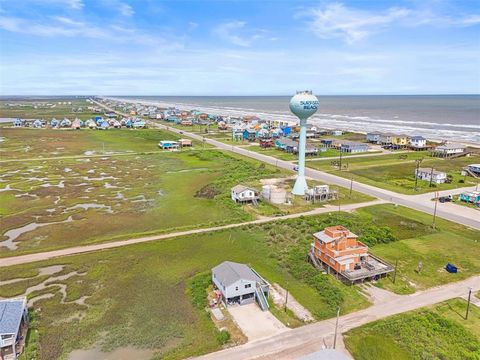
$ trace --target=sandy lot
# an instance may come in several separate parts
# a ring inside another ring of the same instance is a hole
[[[265,337],[269,337],[288,330],[283,324],[268,311],[262,311],[256,303],[240,306],[240,305],[229,307],[228,310],[236,323],[247,337],[249,341],[260,339]]]

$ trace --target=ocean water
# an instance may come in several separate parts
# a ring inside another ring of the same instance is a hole
[[[422,135],[428,138],[475,143],[480,143],[480,95],[427,95],[405,96],[326,96],[317,95],[320,102],[320,110],[308,121],[330,129],[338,128],[364,132],[377,131],[403,133],[410,135]],[[223,115],[239,116],[244,115],[256,115],[262,118],[295,121],[295,117],[290,112],[288,107],[290,96],[208,96],[204,97],[192,96],[179,97],[171,96],[136,97],[121,97],[125,99],[153,103],[165,106],[174,106],[187,109],[196,108],[203,111]]]

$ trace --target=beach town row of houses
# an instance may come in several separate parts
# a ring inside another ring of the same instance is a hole
[[[139,118],[125,118],[118,120],[114,118],[104,118],[100,116],[86,120],[81,120],[78,118],[71,120],[65,117],[63,120],[53,118],[49,121],[41,119],[28,120],[22,119],[15,119],[13,122],[13,127],[47,128],[45,127],[54,128],[77,129],[86,128],[103,130],[111,128],[119,128],[123,127],[130,128],[146,128],[146,122]]]
[[[299,132],[299,127],[290,121],[266,120],[254,115],[247,115],[240,117],[211,114],[194,109],[188,110],[182,110],[176,107],[161,108],[153,105],[148,105],[107,101],[106,105],[116,108],[133,116],[137,115],[148,116],[149,118],[187,126],[200,125],[216,125],[219,131],[231,131],[232,141],[240,141],[259,142],[261,148],[274,147],[278,149],[295,153],[295,145],[286,140],[276,141],[280,138],[289,138],[293,141],[298,140]],[[430,150],[433,156],[442,157],[464,156],[467,152],[467,147],[461,144],[453,143],[448,143],[437,145],[433,144],[426,138],[420,135],[409,136],[411,135],[379,132],[368,132],[364,142],[345,140],[335,138],[342,135],[344,131],[336,129],[330,130],[320,128],[314,124],[307,124],[306,138],[311,139],[320,138],[321,146],[307,145],[307,154],[314,154],[325,150],[324,148],[334,148],[346,153],[361,153],[369,150],[369,144],[376,144],[388,149]],[[329,135],[334,137],[330,139],[323,138]]]
[[[447,143],[436,146],[429,143],[429,140],[419,135],[411,136],[403,134],[399,134],[376,132],[370,132],[366,134],[366,140],[371,143],[377,144],[387,148],[398,149],[427,150],[431,150],[434,156],[443,157],[449,157],[465,153],[466,147],[465,145],[454,143]]]

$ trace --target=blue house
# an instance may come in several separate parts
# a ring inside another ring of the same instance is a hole
[[[342,141],[342,143],[340,147],[340,151],[342,152],[351,153],[356,153],[367,152],[369,148],[368,144],[364,143],[349,141]]]
[[[110,126],[108,122],[106,121],[102,121],[101,123],[97,125],[97,129],[100,130],[107,130]]]
[[[245,129],[243,132],[243,139],[247,140],[248,141],[255,141],[256,137],[256,133],[255,130],[249,129]]]
[[[16,359],[24,345],[26,336],[28,329],[28,313],[26,296],[21,298],[9,299],[0,300],[0,359]]]
[[[283,134],[283,136],[288,136],[291,132],[292,128],[291,130],[291,127],[287,126],[285,127],[284,127],[281,129]]]
[[[178,149],[180,145],[177,141],[171,141],[167,140],[165,141],[160,141],[159,146],[161,149],[168,150]]]
[[[467,191],[460,194],[459,199],[462,201],[471,203],[476,204],[480,204],[480,192],[476,191]]]
[[[174,115],[170,115],[165,118],[165,120],[168,122],[173,122],[177,123],[181,120],[176,116]]]
[[[59,120],[58,120],[54,118],[53,118],[50,123],[51,127],[54,128],[59,126]]]
[[[145,128],[146,126],[146,122],[141,120],[140,121],[136,121],[132,123],[133,128]]]

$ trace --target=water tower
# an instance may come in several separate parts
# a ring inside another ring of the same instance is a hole
[[[305,193],[308,188],[305,178],[305,159],[306,137],[306,129],[307,119],[315,113],[319,106],[319,101],[312,93],[312,91],[299,91],[292,98],[289,105],[291,112],[298,117],[300,121],[299,151],[298,175],[294,186],[292,192],[295,195],[305,195]]]

